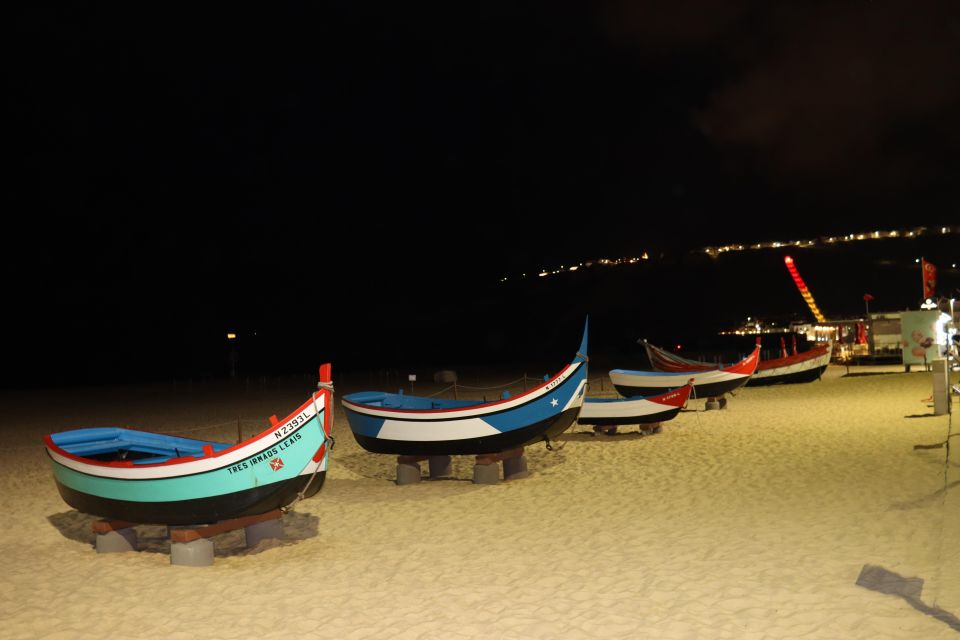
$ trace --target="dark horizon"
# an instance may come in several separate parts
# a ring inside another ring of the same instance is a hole
[[[672,4],[601,2],[398,5],[394,3],[283,3],[255,9],[194,7],[189,15],[121,4],[26,6],[15,11],[8,83],[10,186],[3,194],[8,223],[3,260],[8,317],[2,386],[223,374],[225,332],[236,330],[244,341],[243,366],[261,370],[311,370],[318,358],[341,360],[347,369],[417,361],[565,360],[586,313],[598,319],[596,348],[618,354],[643,331],[641,305],[624,306],[618,295],[669,308],[662,291],[687,300],[708,282],[705,303],[721,311],[686,333],[715,333],[716,325],[764,311],[805,312],[779,283],[782,265],[753,254],[772,308],[756,310],[738,295],[722,297],[722,271],[731,267],[734,280],[756,278],[733,255],[702,265],[689,251],[707,246],[957,224],[960,81],[952,62],[960,57],[953,3],[811,3],[683,0]],[[829,268],[858,278],[818,277],[818,261],[796,256],[822,308],[850,311],[869,285],[900,306],[915,304],[895,270],[881,264],[861,273],[855,250]],[[519,290],[498,283],[505,276],[587,260],[645,253],[660,262],[603,278],[584,274]],[[936,260],[954,264],[956,255],[944,247]]]
[[[842,319],[863,316],[863,294],[872,294],[871,312],[916,309],[921,302],[920,267],[914,261],[920,254],[939,266],[938,294],[948,296],[960,293],[955,236],[930,235],[924,238],[872,240],[814,247],[750,250],[711,257],[701,252],[683,251],[619,266],[596,265],[547,277],[532,275],[526,279],[456,278],[441,271],[394,272],[390,279],[365,270],[349,280],[350,265],[330,265],[326,277],[314,278],[309,253],[285,280],[250,269],[236,272],[221,287],[199,272],[162,268],[106,277],[51,282],[52,289],[28,292],[36,306],[54,300],[71,314],[20,315],[5,345],[3,388],[226,378],[232,369],[238,377],[312,372],[321,361],[331,361],[338,372],[457,369],[478,368],[552,372],[573,357],[585,317],[590,316],[590,353],[598,367],[637,367],[643,360],[640,337],[662,345],[684,344],[686,349],[747,349],[753,338],[719,338],[718,331],[735,328],[749,316],[782,322],[813,319],[782,262],[790,253],[827,318]],[[239,338],[227,341],[227,332],[235,332]]]

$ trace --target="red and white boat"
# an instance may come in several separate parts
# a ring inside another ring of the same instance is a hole
[[[611,380],[619,394],[626,397],[655,395],[682,387],[693,377],[693,388],[690,397],[697,398],[718,397],[735,390],[746,384],[755,371],[759,361],[760,347],[759,340],[752,353],[740,361],[729,365],[716,365],[685,359],[644,342],[652,364],[658,371],[638,371],[618,369],[611,370],[609,374]]]

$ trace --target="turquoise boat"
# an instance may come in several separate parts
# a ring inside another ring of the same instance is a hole
[[[301,498],[312,496],[322,487],[327,467],[333,418],[331,372],[329,363],[320,367],[319,390],[281,421],[271,417],[271,427],[240,443],[232,444],[192,439],[119,427],[82,428],[45,435],[44,439],[57,487],[65,503],[81,512],[104,518],[135,523],[176,525],[201,524],[260,514],[287,506]]]

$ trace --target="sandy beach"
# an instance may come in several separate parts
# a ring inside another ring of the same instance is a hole
[[[227,441],[236,440],[238,420],[245,437],[266,426],[270,414],[285,415],[307,397],[313,385],[306,378],[245,384],[205,383],[0,393],[1,546],[6,566],[0,578],[0,638],[332,638],[343,639],[710,638],[955,639],[960,631],[960,463],[956,448],[947,467],[944,448],[914,449],[914,445],[944,442],[949,416],[932,416],[930,374],[896,368],[829,368],[822,381],[807,384],[741,389],[723,411],[684,411],[657,435],[641,436],[633,426],[609,437],[575,425],[553,453],[540,445],[527,448],[530,477],[488,487],[471,483],[473,458],[454,458],[454,479],[395,486],[395,458],[360,450],[337,403],[334,431],[337,438],[324,488],[284,517],[285,538],[245,549],[242,531],[217,536],[215,565],[208,567],[171,566],[163,527],[139,527],[139,553],[96,554],[91,517],[69,508],[58,495],[41,439],[47,433],[84,426],[125,426]],[[897,581],[873,588],[856,584],[866,565],[884,574],[923,579],[922,591],[907,596]],[[347,379],[336,386],[338,395],[368,386]]]

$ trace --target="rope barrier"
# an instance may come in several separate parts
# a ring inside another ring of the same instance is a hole
[[[460,388],[474,390],[492,390],[505,388],[526,382],[526,380],[538,380],[535,378],[529,378],[525,376],[515,380],[501,385],[489,386],[475,386],[456,384],[457,388]]]
[[[228,425],[234,425],[237,423],[233,421],[226,422],[213,424],[197,427],[185,429],[169,430],[165,432],[170,434],[177,433],[187,433],[211,429],[220,427]]]
[[[434,397],[453,389],[459,385],[451,385],[432,394],[430,394],[424,397]]]

